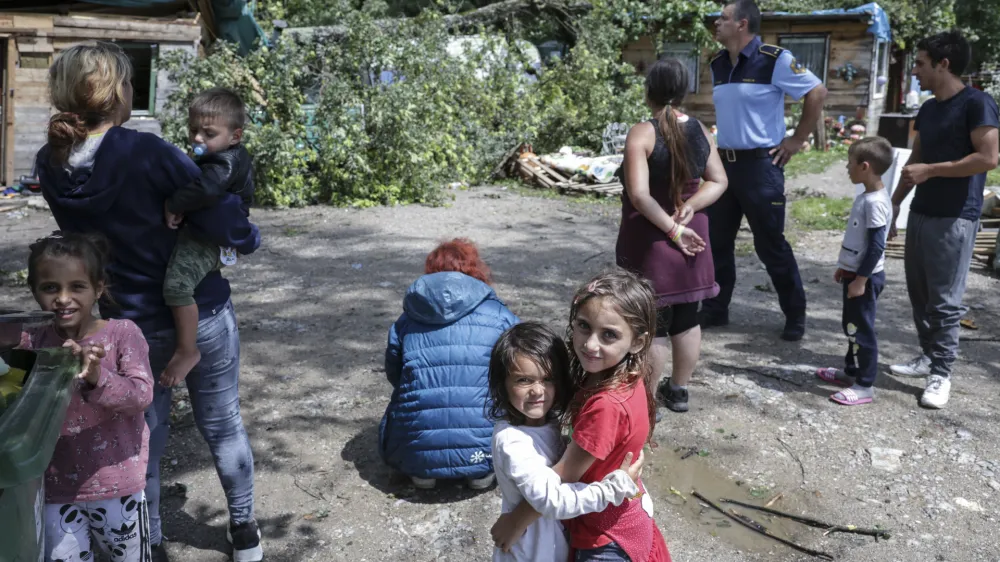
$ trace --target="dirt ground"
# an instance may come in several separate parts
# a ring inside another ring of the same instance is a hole
[[[391,392],[381,365],[387,329],[400,312],[403,292],[421,273],[422,258],[439,240],[462,235],[477,241],[496,275],[495,289],[517,315],[564,329],[571,292],[590,275],[613,263],[618,204],[532,196],[513,189],[490,187],[457,192],[451,205],[437,208],[418,206],[356,210],[328,208],[253,211],[264,236],[263,248],[228,271],[241,328],[243,416],[255,450],[257,514],[268,559],[278,561],[467,561],[488,559],[492,546],[488,531],[501,506],[497,490],[474,493],[449,483],[432,492],[418,492],[382,465],[377,454],[377,426]],[[838,407],[826,399],[833,390],[813,379],[812,367],[841,365],[845,342],[840,330],[840,289],[831,281],[841,236],[840,232],[798,233],[795,246],[809,301],[809,332],[800,344],[778,339],[782,318],[765,272],[755,256],[742,256],[730,327],[705,334],[702,360],[691,388],[691,411],[683,416],[667,412],[655,431],[659,447],[649,456],[645,478],[656,503],[656,517],[676,561],[808,560],[807,556],[730,524],[691,498],[692,487],[713,498],[726,497],[761,504],[781,494],[772,507],[842,524],[892,529],[891,540],[822,532],[747,511],[747,515],[797,542],[850,562],[899,560],[1000,561],[998,526],[1000,487],[1000,365],[999,281],[980,272],[971,273],[966,299],[980,330],[965,332],[949,408],[932,412],[917,405],[923,382],[880,375],[874,404],[852,408]],[[227,561],[225,502],[208,451],[180,402],[164,468],[164,526],[171,560],[187,562]],[[889,260],[878,320],[882,365],[914,355],[915,340],[900,260]],[[13,272],[24,267],[27,243],[55,228],[47,211],[31,210],[0,216],[0,269]],[[0,306],[34,307],[26,287],[0,286]],[[680,460],[691,447],[700,452]]]

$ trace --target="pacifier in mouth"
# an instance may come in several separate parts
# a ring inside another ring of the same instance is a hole
[[[193,145],[193,152],[195,156],[202,156],[207,153],[207,146],[202,143],[198,143]]]

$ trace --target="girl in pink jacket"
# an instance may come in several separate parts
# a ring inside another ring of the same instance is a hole
[[[71,347],[81,360],[82,370],[73,382],[72,395],[55,452],[45,474],[45,560],[81,561],[94,559],[95,544],[114,562],[150,560],[147,512],[144,493],[148,454],[148,430],[142,413],[152,399],[152,383],[146,342],[138,327],[129,320],[102,320],[91,315],[95,302],[106,293],[107,242],[95,236],[57,232],[32,244],[28,267],[28,283],[41,309],[55,313],[54,325],[22,333],[21,348]]]

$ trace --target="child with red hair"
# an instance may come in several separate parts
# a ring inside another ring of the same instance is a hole
[[[485,489],[494,482],[491,448],[493,424],[485,415],[488,396],[488,368],[492,347],[505,330],[519,322],[490,287],[490,270],[471,240],[459,238],[441,244],[426,257],[425,273],[409,287],[403,301],[403,313],[390,329],[385,359],[386,375],[394,390],[380,426],[380,454],[386,464],[409,477],[417,488],[434,488],[437,479],[464,479],[472,489]]]

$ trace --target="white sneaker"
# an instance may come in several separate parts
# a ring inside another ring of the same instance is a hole
[[[470,489],[475,490],[484,490],[490,487],[493,483],[495,479],[495,473],[489,473],[484,477],[476,479],[467,479],[467,484]]]
[[[895,375],[906,377],[923,377],[931,375],[930,366],[930,360],[926,355],[921,355],[905,364],[895,364],[890,366],[890,372]]]
[[[939,375],[931,375],[927,377],[927,386],[920,400],[920,404],[925,407],[937,409],[943,408],[948,403],[950,392],[950,379]]]
[[[422,478],[411,476],[411,481],[416,488],[426,490],[434,489],[436,485],[436,479]]]

